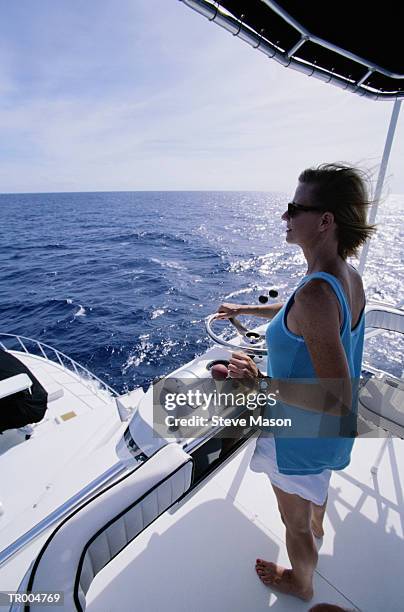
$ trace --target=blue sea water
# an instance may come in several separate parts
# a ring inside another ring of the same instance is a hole
[[[286,299],[306,270],[300,248],[285,244],[284,224],[280,218],[288,199],[286,194],[263,192],[112,192],[108,193],[76,193],[0,195],[1,224],[0,331],[35,338],[54,346],[82,364],[119,391],[147,384],[158,375],[167,373],[201,353],[210,345],[203,321],[223,301],[255,303],[260,295],[274,285],[279,291],[280,300]],[[404,201],[403,196],[390,196],[382,205],[378,219],[379,231],[371,246],[365,280],[367,296],[399,303],[404,299],[402,238],[404,231],[400,222]],[[402,368],[403,342],[390,333],[387,341],[373,340],[367,351],[366,358],[379,368],[388,362],[393,373],[400,376]]]

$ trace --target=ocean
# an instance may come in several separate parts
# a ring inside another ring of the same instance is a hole
[[[285,243],[284,223],[280,219],[288,199],[287,194],[264,192],[99,192],[95,193],[0,194],[1,226],[0,331],[34,338],[56,347],[89,369],[119,392],[149,384],[156,376],[166,374],[206,350],[211,344],[204,327],[204,319],[224,301],[253,303],[272,286],[278,289],[280,301],[286,299],[305,273],[306,267],[300,248]],[[403,227],[401,223],[404,196],[390,196],[380,207],[378,215],[379,232],[372,242],[364,278],[368,301],[372,298],[398,304],[404,300]],[[387,334],[386,339],[376,338],[370,342],[364,358],[375,367],[384,368],[399,376],[402,372],[404,341],[393,334]]]

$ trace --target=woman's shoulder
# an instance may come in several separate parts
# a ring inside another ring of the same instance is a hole
[[[335,292],[327,279],[319,276],[315,276],[311,278],[307,278],[306,282],[296,291],[295,298],[296,302],[309,307],[315,307],[316,304],[326,304],[330,299],[335,300]]]
[[[308,275],[307,279],[303,286],[300,290],[305,289],[308,293],[320,287],[325,287],[330,284],[329,280],[336,279],[341,284],[347,294],[356,293],[363,294],[363,284],[361,276],[357,270],[351,265],[344,262],[344,264],[337,267],[327,267],[320,271]]]
[[[325,307],[333,301],[339,302],[335,291],[332,286],[334,283],[330,281],[329,275],[337,280],[342,288],[350,309],[354,322],[358,319],[365,303],[365,297],[362,279],[358,271],[352,266],[345,263],[345,265],[337,268],[328,268],[321,271],[326,273],[323,277],[314,275],[306,281],[302,287],[296,293],[296,300],[307,307],[314,307],[316,303]]]
[[[359,287],[363,289],[363,283],[362,278],[357,269],[352,266],[349,266],[348,269],[349,274],[352,282],[358,286]]]

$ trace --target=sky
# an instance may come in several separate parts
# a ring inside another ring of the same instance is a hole
[[[320,162],[346,161],[372,170],[377,177],[393,103],[367,100],[285,68],[176,0],[49,0],[0,1],[0,193],[79,191],[147,190],[260,190],[293,193],[299,171]],[[388,170],[387,191],[404,194],[404,108],[400,115]]]

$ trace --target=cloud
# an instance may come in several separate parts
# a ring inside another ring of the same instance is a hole
[[[198,16],[178,2],[169,4],[164,0],[130,2],[125,0],[112,7],[111,2],[83,3],[60,1],[57,12],[47,1],[36,14],[31,3],[25,3],[24,21],[27,30],[31,17],[34,22],[28,40],[4,38],[0,82],[3,92],[0,117],[1,191],[34,191],[152,189],[224,189],[291,190],[301,168],[323,161],[342,160],[375,163],[381,156],[392,104],[367,101],[282,67]],[[393,191],[404,191],[404,185],[399,182],[399,159],[403,157],[404,142],[395,141],[389,173],[397,176],[391,180]],[[8,24],[21,25],[21,15],[15,7],[8,15]],[[22,71],[23,59],[29,51],[30,59]],[[402,117],[397,136],[402,130]]]

